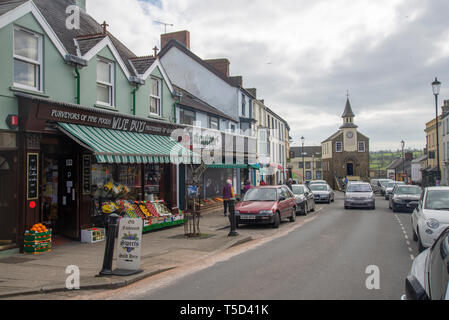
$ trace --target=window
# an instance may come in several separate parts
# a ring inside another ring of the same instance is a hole
[[[343,150],[343,146],[341,141],[337,141],[335,144],[336,150],[336,152],[342,152]]]
[[[245,97],[242,93],[242,116],[245,116],[246,114],[246,102]]]
[[[321,161],[316,161],[316,165],[315,163],[316,167],[316,169],[321,169],[322,166]]]
[[[312,178],[312,172],[310,171],[306,171],[306,180],[311,180]]]
[[[97,103],[103,105],[110,106],[114,106],[114,63],[103,59],[98,59],[97,62]]]
[[[42,36],[17,27],[14,30],[14,85],[21,88],[33,90],[42,91]]]
[[[210,129],[214,129],[219,130],[219,119],[216,117],[209,117],[209,127]]]
[[[321,171],[316,171],[315,173],[317,181],[318,180],[322,179],[322,172]]]
[[[306,161],[305,164],[305,169],[310,169],[311,167],[311,162],[310,161]]]
[[[193,125],[193,124],[195,120],[195,114],[193,111],[182,109],[180,109],[180,123],[183,124],[189,125]]]
[[[365,152],[365,142],[363,141],[359,141],[358,144],[358,152]]]
[[[151,78],[150,81],[150,114],[154,115],[161,116],[161,79]]]
[[[234,126],[236,125],[232,124],[230,126],[231,131],[234,132],[235,132],[236,127]]]
[[[303,162],[299,162],[299,168],[302,169],[303,169],[304,162],[303,164]]]

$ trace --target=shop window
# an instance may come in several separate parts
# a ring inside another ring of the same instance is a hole
[[[111,182],[117,185],[126,186],[129,191],[122,199],[137,200],[141,200],[142,196],[142,184],[141,167],[140,165],[106,164],[94,164],[92,167],[92,180],[94,196],[98,198],[101,194],[100,188],[107,183]]]
[[[150,83],[150,114],[153,115],[161,116],[161,80],[155,78],[151,78]]]
[[[42,91],[42,51],[42,36],[18,27],[14,27],[14,53],[13,51],[14,59],[14,86],[21,88],[38,91]]]
[[[97,103],[103,105],[110,106],[114,106],[114,63],[103,59],[97,59]]]
[[[157,164],[147,164],[144,168],[144,199],[152,201],[156,200],[160,200],[160,182],[162,174],[161,167]]]

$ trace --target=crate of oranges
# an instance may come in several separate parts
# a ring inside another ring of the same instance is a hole
[[[45,225],[39,223],[34,225],[30,229],[25,232],[24,243],[24,253],[35,254],[51,251],[52,230],[47,229]]]

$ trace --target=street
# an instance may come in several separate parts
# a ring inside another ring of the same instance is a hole
[[[182,299],[196,300],[235,299],[286,299],[400,299],[404,292],[404,282],[413,259],[417,254],[416,244],[411,239],[410,213],[394,213],[388,209],[388,202],[381,197],[376,198],[376,210],[351,209],[346,211],[343,207],[342,193],[337,193],[335,202],[329,205],[313,219],[286,235],[245,251],[228,259],[164,284],[155,289],[146,289],[152,283],[152,278],[141,281],[136,287],[120,289],[107,294],[103,298],[122,299],[175,300]],[[366,273],[367,266],[378,266],[380,273],[380,289],[367,290],[366,282],[371,273]],[[254,227],[242,226],[238,232],[251,231]]]

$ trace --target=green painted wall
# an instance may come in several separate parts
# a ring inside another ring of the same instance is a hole
[[[40,26],[32,14],[28,14],[6,26],[0,30],[0,79],[0,129],[8,129],[4,120],[9,113],[18,114],[17,101],[14,95],[15,91],[11,90],[13,83],[13,28],[14,24],[44,35],[43,42],[44,53],[43,70],[43,95],[54,100],[70,103],[76,103],[76,81],[74,67],[65,64],[64,59]],[[115,62],[115,110],[120,113],[127,114],[132,114],[132,91],[134,86],[130,84],[126,76],[109,48],[105,47],[97,55]],[[81,105],[92,107],[96,106],[96,69],[97,59],[92,57],[87,67],[80,69],[81,83]],[[136,95],[136,116],[149,117],[150,89],[150,80],[148,77],[144,86],[140,87]],[[162,93],[162,118],[169,121],[173,121],[173,105],[175,101],[167,85],[163,80]],[[163,79],[160,69],[155,68],[151,76]]]

